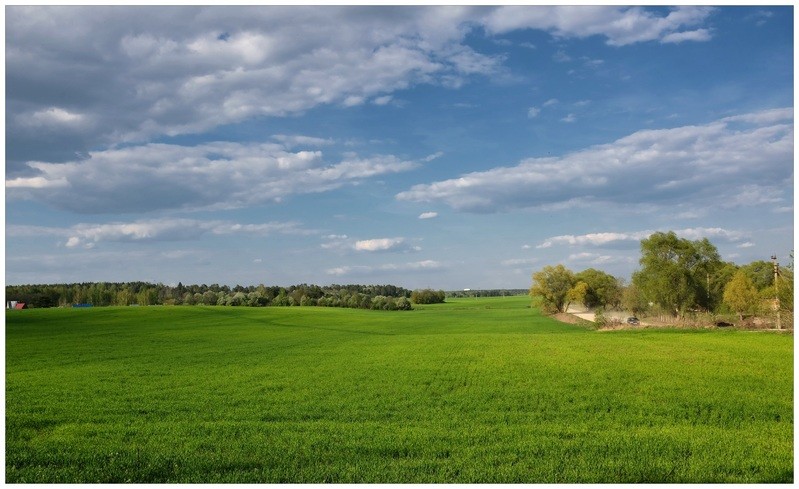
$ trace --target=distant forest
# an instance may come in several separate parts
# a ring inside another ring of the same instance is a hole
[[[412,303],[429,303],[444,302],[446,293],[429,289],[411,290],[392,285],[334,285],[323,286],[303,284],[286,287],[260,285],[256,286],[196,285],[184,285],[180,283],[175,286],[142,282],[111,283],[107,282],[6,286],[6,300],[24,302],[28,307],[43,308],[82,305],[103,306],[198,305],[264,307],[269,306],[307,306],[340,307],[383,310],[410,310]]]
[[[461,291],[450,291],[446,292],[446,297],[501,297],[508,296],[527,295],[530,289],[466,289]]]

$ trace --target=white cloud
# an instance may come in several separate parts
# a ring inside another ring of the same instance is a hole
[[[544,249],[559,246],[566,246],[573,247],[577,246],[608,247],[618,247],[623,244],[625,248],[632,244],[637,244],[642,240],[647,238],[657,231],[651,230],[629,232],[612,232],[592,233],[581,235],[561,235],[548,238],[535,248]],[[716,227],[712,228],[697,227],[673,230],[681,238],[692,240],[707,238],[713,241],[720,240],[733,243],[746,239],[748,234],[744,232],[724,229]]]
[[[586,245],[597,246],[601,246],[621,241],[632,241],[637,242],[651,235],[653,231],[639,231],[641,232],[625,233],[608,232],[600,233],[593,233],[582,235],[562,235],[549,238],[536,247],[540,249],[547,248],[557,245],[580,246]]]
[[[325,241],[320,245],[322,249],[347,253],[380,253],[384,252],[401,253],[409,253],[421,251],[421,247],[414,243],[420,240],[402,237],[363,239],[359,240],[345,235],[338,235],[332,234],[324,237]]]
[[[398,272],[402,273],[413,272],[435,271],[443,268],[443,264],[434,260],[422,260],[422,261],[402,263],[390,263],[377,266],[360,265],[335,267],[325,270],[328,275],[342,276],[347,275],[368,275],[385,272]]]
[[[278,144],[250,144],[215,142],[190,147],[165,144],[151,144],[93,152],[85,159],[63,163],[29,163],[29,167],[39,172],[38,176],[6,180],[9,197],[35,198],[60,208],[83,213],[101,213],[143,211],[161,209],[233,208],[259,203],[278,202],[291,195],[326,191],[376,176],[406,171],[419,166],[416,162],[401,160],[391,155],[378,155],[364,159],[353,153],[345,155],[343,160],[333,163],[326,162],[321,151],[291,151]]]
[[[470,173],[449,180],[417,185],[396,195],[397,199],[419,202],[440,202],[462,211],[493,212],[519,208],[542,208],[576,202],[582,205],[615,204],[681,205],[699,208],[774,205],[789,199],[793,174],[793,128],[791,111],[784,109],[724,119],[703,125],[639,131],[610,143],[595,146],[559,157],[529,158],[512,167],[496,167],[490,170]]]
[[[559,103],[558,99],[554,98],[551,98],[544,102],[542,106],[547,107],[555,105]]]
[[[526,28],[547,30],[557,37],[565,38],[572,37],[584,38],[595,35],[605,36],[609,45],[619,46],[648,41],[670,42],[665,38],[679,36],[685,29],[703,23],[712,12],[712,8],[702,7],[676,7],[664,16],[639,7],[593,6],[554,6],[531,8],[520,6],[505,6],[492,11],[486,18],[485,25],[489,32],[498,34]],[[690,40],[689,35],[683,40]]]
[[[575,122],[576,121],[576,117],[575,114],[571,113],[568,114],[568,115],[560,119],[562,122],[571,123]]]
[[[709,41],[712,37],[708,29],[698,29],[693,31],[687,31],[671,33],[663,36],[662,41],[664,43],[678,43],[688,41]]]
[[[375,252],[394,251],[421,251],[420,247],[410,244],[406,238],[396,237],[398,238],[380,238],[364,240],[359,240],[354,243],[353,249],[357,251]]]
[[[434,212],[430,211],[432,212],[425,212],[419,215],[418,218],[421,219],[430,219],[434,218],[438,216],[438,212]]]
[[[444,152],[440,151],[438,151],[423,158],[422,161],[426,162],[430,162],[435,160],[439,158],[444,155]]]
[[[276,234],[289,235],[308,235],[318,233],[313,230],[306,229],[296,222],[275,222],[252,224],[244,224],[217,220],[205,221],[181,218],[141,219],[133,222],[119,222],[95,224],[79,224],[66,228],[39,226],[27,226],[13,225],[8,227],[7,234],[14,237],[55,236],[66,239],[62,244],[69,248],[80,247],[89,248],[103,242],[142,242],[195,240],[206,234],[219,235],[246,234],[258,236],[267,236]]]
[[[700,228],[688,228],[674,231],[677,235],[686,239],[695,240],[704,238],[713,239],[719,239],[730,242],[736,242],[746,238],[749,234],[739,231],[734,231],[716,227],[710,228],[698,227]]]
[[[376,105],[382,106],[388,104],[392,101],[393,97],[392,95],[384,95],[386,96],[382,96],[374,98],[372,102]]]
[[[528,118],[533,118],[537,117],[540,113],[542,109],[535,107],[530,107],[528,110],[527,114]]]
[[[72,126],[81,125],[87,122],[87,117],[83,114],[72,112],[59,107],[51,107],[43,109],[27,114],[20,114],[16,116],[16,122],[21,125],[34,127],[49,126]]]
[[[67,178],[54,178],[50,179],[40,176],[35,177],[20,177],[12,179],[6,181],[6,188],[11,189],[17,188],[26,189],[40,189],[64,187],[70,186]]]
[[[284,146],[289,149],[300,146],[312,146],[316,147],[321,146],[331,145],[335,143],[335,141],[329,138],[323,138],[300,135],[284,135],[274,135],[270,137],[279,142]]]

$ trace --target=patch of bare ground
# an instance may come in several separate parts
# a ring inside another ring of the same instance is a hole
[[[571,324],[575,324],[587,326],[594,324],[592,322],[585,319],[580,318],[572,314],[566,313],[556,313],[556,314],[549,316],[561,322]]]
[[[686,318],[680,320],[664,317],[647,317],[640,321],[640,324],[634,325],[628,324],[618,317],[610,317],[605,324],[599,326],[595,323],[580,316],[592,316],[592,314],[574,312],[560,313],[549,316],[559,321],[568,324],[576,324],[594,328],[598,331],[608,331],[654,329],[733,329],[741,331],[762,332],[778,332],[793,334],[793,313],[784,314],[781,323],[781,329],[777,329],[773,318],[748,317],[741,321],[729,319],[726,321],[713,316]]]

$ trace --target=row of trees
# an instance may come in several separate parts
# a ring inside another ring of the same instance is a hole
[[[631,284],[625,285],[623,280],[594,269],[589,269],[576,274],[562,265],[548,266],[533,274],[533,284],[530,290],[532,296],[541,298],[543,308],[549,312],[565,312],[570,304],[579,302],[590,308],[611,308],[627,310],[636,315],[651,312],[667,313],[682,318],[689,310],[720,313],[753,314],[759,310],[775,307],[774,300],[778,294],[780,310],[793,312],[793,263],[782,270],[775,284],[773,264],[765,261],[756,261],[744,266],[722,261],[716,248],[707,238],[694,241],[678,237],[674,232],[658,232],[641,241],[640,269],[633,274]]]
[[[449,291],[445,294],[450,297],[458,298],[473,297],[499,297],[525,295],[528,291],[528,289],[463,289],[465,290]]]
[[[560,264],[555,266],[546,266],[540,271],[533,274],[533,285],[530,290],[531,297],[541,297],[543,310],[549,313],[565,312],[572,303],[579,303],[591,308],[618,308],[621,304],[623,293],[623,281],[604,272],[591,268],[576,274]]]
[[[387,310],[411,310],[411,290],[391,285],[334,285],[324,286],[301,284],[287,287],[259,285],[255,286],[221,286],[217,284],[207,285],[184,285],[180,283],[176,286],[138,282],[114,283],[100,282],[45,285],[18,285],[6,287],[6,299],[24,302],[32,307],[63,307],[75,304],[91,304],[95,306],[156,305],[205,305],[261,307],[270,306],[308,306],[341,307]]]

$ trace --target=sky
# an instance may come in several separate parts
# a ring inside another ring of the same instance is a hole
[[[656,231],[671,231],[690,240],[709,238],[725,260],[743,264],[776,256],[785,264],[794,246],[793,7],[626,7],[616,6],[194,7],[6,6],[5,265],[6,284],[145,281],[169,284],[392,284],[410,288],[460,289],[529,288],[533,271],[560,263],[576,272],[592,267],[628,280],[640,257],[640,241]]]

